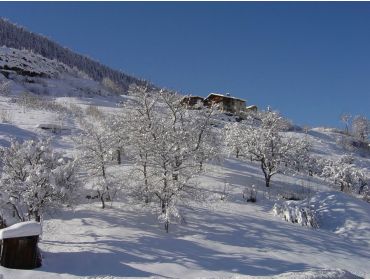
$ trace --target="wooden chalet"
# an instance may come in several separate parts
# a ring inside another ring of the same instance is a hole
[[[197,109],[203,106],[203,104],[204,98],[199,96],[186,96],[181,100],[181,104],[187,108],[190,109]]]
[[[245,110],[246,105],[246,101],[242,99],[230,96],[229,94],[224,95],[215,93],[210,93],[204,100],[204,105],[209,106],[216,104],[217,105],[219,110],[230,113],[235,114],[239,114],[240,112]]]

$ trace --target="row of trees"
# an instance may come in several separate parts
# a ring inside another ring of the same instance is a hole
[[[237,158],[258,162],[264,175],[266,187],[269,187],[272,176],[279,173],[296,172],[306,173],[311,176],[317,176],[324,179],[338,187],[339,191],[362,194],[367,198],[368,192],[369,178],[366,169],[357,167],[352,156],[345,155],[336,160],[313,156],[310,152],[311,146],[305,137],[297,138],[293,137],[288,133],[281,133],[287,130],[290,125],[288,121],[275,112],[266,111],[268,112],[261,112],[249,120],[239,123],[228,124],[225,131],[225,143]],[[364,141],[365,123],[368,123],[367,118],[359,117],[352,122],[353,131],[357,131]]]
[[[126,92],[130,84],[145,85],[147,82],[125,74],[119,71],[110,68],[92,59],[74,52],[68,49],[63,47],[49,39],[43,36],[30,32],[25,29],[14,24],[4,19],[0,18],[0,42],[5,46],[20,49],[27,49],[50,59],[55,59],[72,68],[76,68],[85,73],[94,80],[101,81],[105,78],[108,79],[118,85],[122,89]]]
[[[342,114],[340,118],[345,127],[344,132],[348,135],[352,135],[361,141],[367,141],[369,137],[370,133],[370,120],[368,119],[364,116],[360,116],[360,115],[353,117],[349,114],[345,113],[347,114]]]
[[[72,204],[80,184],[77,174],[77,169],[85,171],[93,183],[103,209],[107,202],[114,200],[118,193],[122,193],[155,210],[167,231],[172,220],[180,218],[179,205],[204,199],[204,191],[197,187],[192,179],[205,171],[204,163],[225,153],[232,153],[241,160],[258,162],[264,176],[266,188],[271,186],[271,180],[275,174],[303,172],[312,176],[320,176],[337,185],[341,191],[350,192],[355,191],[361,193],[368,183],[366,172],[356,167],[353,158],[347,156],[336,161],[313,157],[310,153],[311,146],[305,135],[287,132],[291,124],[278,113],[273,111],[259,112],[242,121],[223,125],[217,121],[217,109],[205,107],[198,110],[187,110],[181,103],[181,96],[165,90],[157,91],[147,87],[135,87],[130,89],[130,96],[124,104],[123,108],[116,113],[105,114],[95,107],[88,107],[84,114],[78,114],[82,131],[75,139],[81,153],[78,160],[64,159],[62,155],[52,150],[50,140],[28,141],[21,143],[13,141],[10,147],[1,150],[2,173],[0,179],[0,188],[2,209],[9,208],[20,221],[31,219],[40,220],[44,211],[48,208],[63,204]]]
[[[125,190],[138,201],[155,206],[159,215],[159,220],[163,222],[167,232],[172,218],[179,218],[178,201],[184,202],[188,199],[195,200],[200,197],[199,191],[189,181],[203,171],[203,163],[216,156],[219,138],[211,124],[212,116],[214,112],[214,108],[207,108],[197,111],[186,110],[181,104],[181,96],[165,90],[154,92],[145,87],[137,87],[131,91],[132,100],[126,102],[122,111],[118,114],[104,118],[97,114],[99,122],[94,121],[95,125],[91,125],[87,120],[83,121],[84,132],[78,141],[83,153],[83,161],[92,176],[96,177],[100,183],[97,185],[98,195],[104,208],[105,202],[111,200],[115,189],[111,189],[112,172],[109,172],[112,156],[116,157],[118,165],[122,162],[121,157],[128,158],[132,165],[129,175],[130,184],[125,186]]]

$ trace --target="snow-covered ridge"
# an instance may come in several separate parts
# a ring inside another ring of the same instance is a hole
[[[57,77],[61,73],[66,73],[64,72],[72,73],[71,68],[55,60],[51,60],[27,50],[21,50],[10,48],[4,47],[0,47],[0,72],[6,76],[12,73],[16,73],[22,75],[34,77],[36,76],[41,77]]]

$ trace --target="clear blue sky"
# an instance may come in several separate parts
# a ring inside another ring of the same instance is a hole
[[[109,66],[148,80],[157,85],[196,95],[206,96],[210,92],[229,92],[233,95],[247,99],[248,104],[255,104],[262,108],[270,105],[298,124],[340,126],[339,115],[344,112],[366,115],[370,119],[370,3],[316,2],[297,3],[293,2],[274,3],[268,2],[161,2],[157,3],[141,2],[46,3],[2,2],[0,6],[0,15],[34,32],[42,34],[77,52],[91,57]]]

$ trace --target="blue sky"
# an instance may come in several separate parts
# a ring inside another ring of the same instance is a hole
[[[133,75],[149,80],[155,84],[195,95],[205,96],[210,92],[228,92],[233,95],[247,99],[248,104],[255,104],[262,108],[270,105],[298,124],[316,126],[340,126],[339,117],[341,113],[361,114],[370,118],[370,2],[284,2],[280,3],[262,2],[107,2],[45,2],[30,3],[22,2],[0,2],[0,15],[36,33],[40,33],[79,53],[89,56],[107,65]]]

